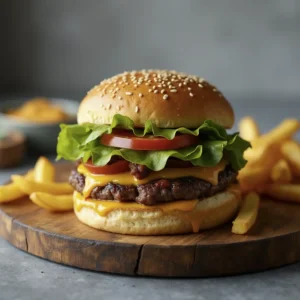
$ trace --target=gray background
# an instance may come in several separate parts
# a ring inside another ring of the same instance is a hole
[[[185,0],[112,0],[108,1],[84,0],[28,0],[24,1],[0,0],[0,32],[1,36],[0,59],[0,93],[37,94],[74,97],[80,99],[88,89],[106,77],[125,70],[144,68],[169,68],[201,75],[213,82],[229,97],[242,100],[262,97],[270,99],[276,98],[280,100],[297,98],[300,90],[300,0],[211,0],[207,1]]]

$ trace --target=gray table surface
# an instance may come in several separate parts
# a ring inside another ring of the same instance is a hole
[[[28,300],[41,299],[47,300],[54,299],[108,299],[219,299],[274,299],[300,299],[300,263],[264,272],[219,278],[185,279],[139,278],[91,272],[68,267],[49,262],[25,253],[11,246],[4,240],[0,239],[0,299],[24,299]],[[289,116],[300,117],[300,100],[291,102],[261,102],[257,101],[239,102],[233,102],[238,120],[242,115],[255,115],[263,130],[269,129],[285,117]],[[21,167],[12,170],[0,171],[0,184],[8,179],[10,174],[22,172],[32,166],[35,158],[29,158]]]

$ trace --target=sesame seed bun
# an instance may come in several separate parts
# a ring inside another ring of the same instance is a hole
[[[199,231],[216,227],[232,219],[238,210],[240,203],[240,193],[236,188],[235,191],[227,190],[210,197],[197,202],[193,210],[189,211],[184,211],[176,210],[166,213],[159,209],[148,210],[152,208],[150,207],[147,209],[122,209],[122,205],[120,202],[120,208],[114,209],[103,216],[99,214],[92,208],[85,204],[90,200],[84,200],[78,192],[74,192],[74,208],[77,218],[83,223],[94,228],[116,233],[139,235],[155,235],[176,234],[189,233],[193,232],[193,223],[195,229]],[[78,211],[75,207],[81,207]]]
[[[78,113],[78,123],[111,124],[114,114],[121,114],[130,117],[134,122],[137,127],[143,127],[146,121],[150,120],[161,128],[175,128],[180,127],[195,128],[201,125],[207,119],[211,120],[226,128],[232,128],[234,121],[234,114],[231,106],[221,92],[202,78],[172,71],[158,70],[144,70],[140,71],[125,72],[103,81],[92,89],[88,93],[81,103]]]

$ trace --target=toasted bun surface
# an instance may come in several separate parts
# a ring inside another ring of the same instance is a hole
[[[75,209],[75,213],[80,221],[94,228],[116,233],[139,235],[156,235],[175,234],[190,233],[196,231],[212,228],[222,224],[228,221],[234,216],[238,209],[240,201],[240,196],[238,192],[224,191],[204,200],[199,200],[192,211],[181,211],[177,210],[169,213],[164,213],[161,209],[147,210],[134,210],[116,209],[112,210],[103,216],[99,215],[93,208],[83,205],[87,200],[83,200],[77,197],[78,193],[74,191],[74,207],[82,206],[80,210]]]
[[[158,70],[144,70],[123,73],[103,81],[88,92],[87,96],[83,99],[78,112],[78,123],[111,124],[114,114],[120,114],[130,117],[134,122],[136,127],[143,127],[146,121],[150,120],[161,128],[175,128],[180,127],[195,128],[199,126],[206,120],[211,120],[221,125],[226,128],[232,128],[234,121],[234,114],[232,108],[221,92],[202,78],[172,71]]]

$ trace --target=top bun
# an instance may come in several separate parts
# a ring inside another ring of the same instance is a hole
[[[232,128],[234,121],[234,114],[231,106],[221,92],[202,78],[174,71],[160,70],[143,70],[141,71],[125,72],[105,80],[88,92],[80,105],[78,113],[78,123],[111,124],[114,115],[119,114],[124,115],[130,118],[134,121],[136,127],[143,127],[146,121],[150,120],[160,128],[176,128],[180,127],[195,128],[199,126],[206,120],[211,120],[226,128]]]

